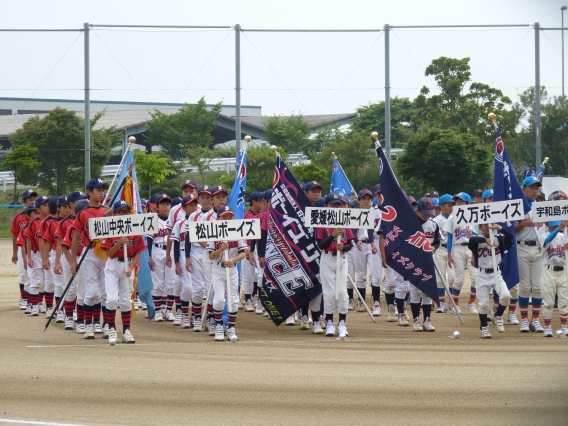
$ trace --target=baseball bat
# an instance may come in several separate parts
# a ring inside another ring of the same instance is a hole
[[[449,298],[450,302],[457,314],[460,322],[461,324],[465,324],[463,317],[459,308],[454,302],[452,294],[451,294],[447,283],[445,279],[442,275],[435,261],[434,262],[435,269],[443,284],[446,292]]]
[[[365,301],[362,297],[356,285],[353,280],[349,274],[347,274],[347,275],[353,286],[353,287],[356,291],[358,296],[358,300],[362,302],[366,309],[366,310],[374,323],[376,323],[376,321],[372,314],[372,313],[369,308]]]

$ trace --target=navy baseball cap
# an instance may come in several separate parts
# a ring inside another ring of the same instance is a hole
[[[36,208],[35,204],[31,204],[25,207],[27,208],[24,209],[24,213],[27,215],[33,211],[35,211],[37,210],[37,206]]]
[[[172,207],[173,207],[181,203],[182,201],[182,199],[180,197],[176,197],[172,199]]]
[[[258,191],[253,191],[249,196],[249,202],[255,201],[259,201],[263,198],[263,194],[262,193]]]
[[[129,211],[133,209],[131,207],[126,201],[122,200],[117,200],[113,205],[113,212],[116,213],[122,209],[126,207],[130,210]]]
[[[227,189],[222,186],[217,186],[212,188],[213,190],[212,194],[213,196],[221,193],[226,193],[224,194],[228,195],[228,193]]]
[[[314,203],[314,207],[324,207],[325,202],[325,198],[324,197],[321,197]]]
[[[77,215],[78,213],[89,205],[89,201],[86,199],[81,199],[76,202],[74,206],[75,214]]]
[[[55,196],[50,197],[48,203],[50,210],[55,211],[57,211],[56,210],[58,206],[59,195],[55,195]]]
[[[170,204],[172,203],[172,199],[166,194],[158,194],[158,195],[155,200],[156,205],[157,205],[163,202],[169,202]]]
[[[147,206],[148,202],[147,200],[143,199],[141,199],[141,205],[143,206]]]
[[[373,198],[373,195],[370,190],[366,189],[362,189],[359,193],[358,196],[358,200],[362,198],[367,195]]]
[[[349,199],[344,195],[339,195],[339,198],[342,204],[347,204],[348,206],[349,202]]]
[[[24,192],[22,195],[22,199],[25,200],[33,196],[37,197],[38,195],[38,193],[30,189],[29,189],[25,191]]]
[[[41,196],[37,198],[35,204],[36,208],[39,208],[39,206],[47,202],[49,202],[49,198],[48,198],[45,196]]]
[[[480,189],[477,189],[473,191],[472,198],[478,197],[479,196],[483,196],[484,191]]]
[[[208,185],[203,185],[198,188],[198,195],[202,193],[204,193],[210,195],[212,194],[212,187]]]
[[[324,200],[324,204],[328,205],[332,205],[341,204],[341,200],[339,195],[331,193],[326,195]]]
[[[197,189],[197,183],[193,180],[186,180],[181,186],[182,191],[186,186],[189,186],[194,188]]]
[[[437,191],[433,191],[430,193],[432,198],[439,198],[439,193]]]
[[[490,197],[493,197],[494,194],[493,189],[489,189],[485,191],[484,191],[482,195],[483,200],[484,200]]]
[[[442,204],[449,203],[454,203],[455,201],[451,195],[449,194],[444,194],[439,198],[438,203],[441,207]]]
[[[222,217],[223,215],[232,214],[234,215],[234,213],[233,209],[228,206],[224,206],[217,211],[217,217]]]
[[[380,183],[376,185],[374,189],[374,195],[378,194],[376,193],[381,193],[381,185]]]
[[[358,200],[351,200],[349,203],[349,207],[352,208],[359,208],[360,206]]]
[[[67,197],[67,202],[75,202],[82,199],[86,199],[87,198],[83,193],[79,191],[74,191],[76,192],[71,192]]]
[[[197,198],[194,195],[190,194],[183,198],[183,199],[181,202],[181,206],[184,207],[195,201],[196,202],[197,202]]]
[[[307,192],[312,189],[316,188],[323,189],[323,186],[316,181],[309,181],[305,183],[303,187],[304,192]]]
[[[465,192],[461,192],[453,196],[453,199],[456,200],[459,198],[469,204],[473,203],[472,202],[472,200],[470,196]]]
[[[525,178],[522,183],[522,187],[530,186],[534,184],[538,184],[540,188],[542,185],[542,184],[538,178],[534,176],[530,176],[526,178]]]
[[[268,189],[264,191],[263,198],[261,199],[263,199],[270,202],[273,194],[273,189]]]
[[[103,182],[100,178],[92,178],[86,185],[86,189],[89,190],[96,188],[100,188],[102,187],[105,191],[109,188],[108,184]]]
[[[418,201],[417,206],[421,213],[427,216],[433,216],[435,213],[435,205],[431,197],[423,197]]]
[[[408,202],[412,205],[417,203],[415,199],[410,195],[408,195],[407,198]]]
[[[57,202],[57,206],[59,207],[67,205],[67,198],[66,196],[62,196],[58,198]]]

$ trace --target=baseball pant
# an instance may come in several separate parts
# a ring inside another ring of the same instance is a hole
[[[61,255],[62,274],[62,278],[64,283],[64,289],[68,284],[72,276],[69,263],[68,263],[67,259],[63,253]],[[71,284],[65,296],[65,301],[72,301],[76,300],[77,296],[77,282],[82,271],[81,269]]]
[[[37,251],[32,251],[31,255],[34,266],[32,267],[28,266],[28,272],[30,281],[29,290],[30,295],[37,295],[41,292],[44,292],[45,282],[45,271],[42,266],[42,261],[40,253]]]
[[[125,275],[125,262],[113,258],[109,258],[106,263],[104,271],[106,298],[106,308],[110,310],[116,310],[118,306],[122,312],[126,312],[131,311],[131,301],[132,291],[130,283],[131,282],[130,278]]]
[[[478,304],[478,312],[481,314],[489,314],[490,310],[490,295],[493,288],[495,291],[495,274],[479,271],[477,275],[476,288]],[[499,302],[501,306],[508,306],[511,298],[510,293],[501,275],[500,271],[497,271],[497,277],[499,284]]]
[[[243,290],[244,294],[252,294],[254,290],[254,282],[258,283],[259,268],[258,260],[255,252],[250,252],[249,257],[253,257],[254,261],[254,265],[251,265],[250,261],[246,259],[243,260],[241,264],[242,265],[243,285]]]
[[[541,250],[540,246],[528,246],[519,244],[517,247],[517,253],[520,279],[519,286],[519,297],[524,298],[528,298],[532,291],[532,297],[538,299],[542,298],[540,281],[543,273],[543,267],[541,257]]]
[[[29,290],[29,277],[28,272],[26,268],[24,268],[24,262],[23,257],[24,255],[22,251],[22,247],[18,245],[17,252],[18,262],[17,262],[19,269],[19,283],[23,283],[24,285],[24,290],[27,291]]]
[[[215,261],[212,265],[212,283],[214,295],[213,296],[213,307],[215,311],[222,311],[225,305],[225,292],[227,289],[227,279],[226,270],[228,269],[229,273],[231,305],[228,309],[228,312],[237,312],[239,300],[238,287],[238,273],[236,265],[228,268],[222,267],[220,262]]]
[[[472,288],[476,288],[476,276],[477,272],[476,268],[471,265],[471,258],[472,254],[468,247],[457,243],[452,248],[452,255],[454,262],[455,276],[454,283],[452,287],[453,288],[461,291],[465,280],[465,269],[469,270]]]
[[[83,267],[84,263],[81,268],[80,268],[73,281],[70,287],[67,295],[65,300],[73,300],[69,295],[69,294],[76,295],[77,303],[79,305],[84,305],[85,293],[85,272]],[[77,256],[76,261],[78,265],[82,256]],[[70,269],[69,272],[70,275]]]
[[[544,318],[552,318],[553,310],[555,299],[555,295],[558,295],[558,309],[560,314],[568,314],[568,289],[566,281],[566,270],[560,271],[553,271],[552,266],[549,268],[545,264],[541,284],[541,291],[543,299],[542,312]]]
[[[191,282],[192,286],[192,303],[197,304],[202,304],[205,296],[206,285],[205,280],[203,263],[204,261],[204,256],[208,256],[203,247],[199,246],[200,247],[192,246],[190,257],[192,262]]]
[[[422,305],[431,305],[432,303],[432,299],[412,284],[409,284],[410,290],[410,297],[409,299],[410,303],[418,303],[422,302]]]
[[[386,294],[395,294],[395,298],[400,299],[404,299],[408,291],[408,282],[399,274],[391,268],[387,268],[385,272],[385,277],[386,279],[383,285],[383,292]]]
[[[203,272],[206,286],[207,302],[208,305],[212,305],[212,301],[214,300],[214,287],[212,283],[212,273],[213,261],[209,257],[209,252],[204,251],[203,262]]]
[[[83,269],[85,282],[84,305],[93,306],[99,303],[103,304],[106,300],[105,277],[105,261],[97,256],[96,255],[93,250],[89,250],[84,259],[81,269]]]
[[[50,269],[44,270],[44,278],[45,282],[44,291],[47,293],[53,293],[55,289],[55,282],[53,270],[53,265],[54,257],[52,262],[51,251],[50,250],[49,259],[51,263],[51,267]]]
[[[371,246],[372,245],[368,244],[369,248],[369,258],[368,262],[370,267],[371,283],[371,287],[380,287],[382,282],[383,275],[383,271],[382,256],[379,249],[373,256]],[[378,250],[379,248],[379,239],[375,239],[374,242]]]
[[[448,286],[448,289],[454,287],[455,277],[455,268],[449,268],[447,261],[448,257],[447,248],[440,246],[435,252],[434,259],[442,276],[444,277]],[[437,288],[445,288],[441,279],[438,274],[436,274]]]
[[[358,275],[356,268],[356,253],[359,253],[357,247],[355,247],[345,254],[347,259],[348,269],[348,274],[355,283]],[[347,288],[352,290],[353,285],[348,277],[347,282]],[[365,276],[366,278],[366,273]]]
[[[356,285],[358,289],[367,288],[368,266],[372,267],[371,268],[371,277],[373,273],[373,267],[371,264],[371,248],[370,244],[364,243],[362,245],[362,251],[359,251],[357,247],[355,247],[349,252],[346,254],[348,255],[352,253],[355,260],[355,271],[356,277],[352,275],[351,276],[355,281]]]
[[[192,301],[193,288],[192,287],[192,274],[189,273],[186,268],[185,263],[181,261],[183,258],[185,261],[185,249],[180,249],[180,261],[182,273],[178,276],[180,284],[180,291],[179,296],[183,302],[188,302]],[[195,265],[192,266],[195,268]]]
[[[182,285],[180,278],[175,272],[174,253],[174,248],[172,243],[170,256],[172,260],[172,268],[170,268],[174,270],[174,278],[173,293],[174,297],[181,297]],[[185,259],[185,249],[184,244],[180,244],[180,259]],[[185,264],[182,264],[182,270],[185,270],[187,272],[185,268]]]
[[[336,310],[341,314],[346,314],[348,311],[348,306],[349,300],[347,292],[347,272],[348,266],[345,254],[339,254],[339,271],[337,268],[337,256],[334,256],[324,251],[321,256],[320,261],[320,275],[322,287],[322,292],[324,304],[324,314],[333,314]],[[337,292],[338,298],[336,301],[336,286],[338,286]]]
[[[152,296],[159,296],[172,295],[174,294],[175,272],[174,268],[168,267],[165,262],[166,258],[166,250],[155,246],[152,249],[152,258],[153,258],[155,267],[151,274],[154,287],[152,291]]]
[[[64,281],[64,278],[62,274],[55,274],[54,270],[55,266],[56,255],[54,250],[51,250],[50,254],[51,272],[53,276],[54,280],[54,293],[55,297],[61,297],[66,284]]]

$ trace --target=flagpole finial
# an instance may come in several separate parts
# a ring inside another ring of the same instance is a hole
[[[548,163],[549,159],[549,157],[545,157],[543,164],[544,163]]]
[[[379,137],[379,136],[378,132],[375,131],[371,133],[371,136],[373,140],[377,141]]]
[[[488,119],[492,121],[494,121],[496,119],[496,115],[492,112],[491,111],[488,115]]]
[[[130,136],[128,139],[128,143],[131,144],[135,143],[136,142],[136,138],[134,136]]]
[[[246,135],[244,138],[245,142],[248,144],[251,140],[252,139],[250,135]]]
[[[334,159],[337,159],[335,152],[332,152],[332,155]]]

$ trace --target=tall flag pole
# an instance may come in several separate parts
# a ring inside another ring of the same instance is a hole
[[[439,305],[434,262],[434,258],[429,241],[423,231],[422,222],[409,203],[393,172],[389,162],[385,155],[378,139],[375,139],[375,145],[380,165],[380,178],[382,193],[382,214],[381,225],[384,237],[384,248],[387,265],[420,290],[429,296],[435,303]]]
[[[332,152],[333,157],[334,157],[332,166],[330,192],[340,195],[348,196],[355,191],[341,166],[334,152]]]
[[[531,208],[516,177],[515,173],[505,148],[498,125],[495,119],[495,113],[489,113],[488,118],[493,122],[496,132],[496,140],[494,150],[494,169],[493,202],[519,199],[523,200],[523,207],[525,215],[529,213]],[[502,253],[500,269],[504,280],[508,288],[510,289],[519,283],[519,272],[517,254],[517,248],[515,228],[514,222],[501,223],[501,226],[506,227],[514,236],[510,249]]]

